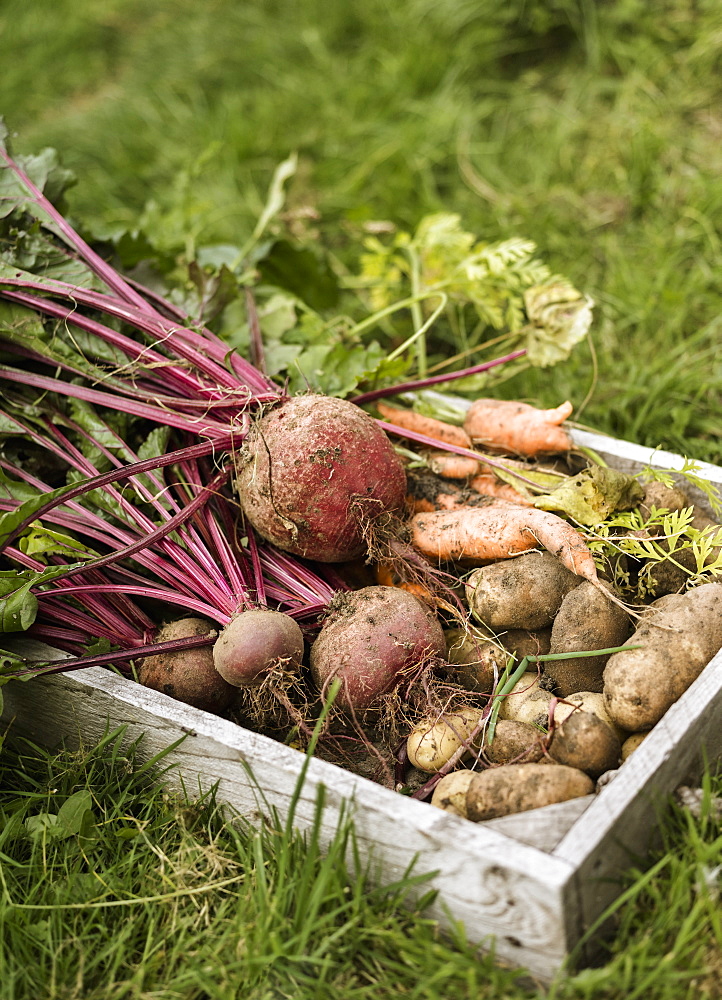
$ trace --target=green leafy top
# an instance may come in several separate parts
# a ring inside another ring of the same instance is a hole
[[[592,302],[563,279],[555,276],[535,255],[537,246],[529,240],[516,237],[493,243],[482,242],[463,228],[457,214],[441,213],[423,218],[414,233],[398,232],[388,244],[375,235],[367,239],[361,261],[361,285],[368,290],[372,307],[380,311],[411,294],[427,312],[437,304],[440,293],[444,293],[449,303],[448,320],[452,328],[464,328],[469,346],[482,346],[488,329],[507,332],[511,341],[526,347],[530,364],[544,367],[565,359],[573,347],[587,334],[591,321]],[[470,332],[462,314],[469,309],[476,317],[476,326]]]

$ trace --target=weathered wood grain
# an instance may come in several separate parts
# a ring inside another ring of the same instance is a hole
[[[552,976],[568,949],[564,931],[564,894],[573,870],[569,864],[506,837],[390,791],[322,760],[312,760],[298,804],[296,823],[303,830],[313,822],[318,785],[325,787],[322,838],[327,842],[336,829],[343,801],[351,803],[357,840],[363,856],[375,862],[380,880],[387,883],[401,878],[415,858],[414,873],[431,875],[424,888],[437,888],[440,897],[430,912],[443,924],[448,923],[447,909],[466,925],[470,940],[482,942],[494,935],[498,955],[543,977]],[[109,727],[126,726],[128,740],[141,739],[146,759],[182,740],[164,760],[164,781],[172,787],[203,790],[218,782],[218,798],[255,823],[274,806],[282,815],[288,808],[303,757],[298,751],[145,688],[97,667],[5,686],[6,720],[12,720],[12,733],[44,745],[96,743]]]
[[[552,852],[595,799],[594,794],[539,808],[486,821],[478,825],[489,829],[493,829],[508,837],[546,852]]]

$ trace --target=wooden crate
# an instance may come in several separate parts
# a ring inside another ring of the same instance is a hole
[[[497,957],[548,980],[559,970],[580,939],[620,891],[615,879],[648,846],[656,828],[654,818],[677,785],[699,777],[703,755],[712,761],[722,754],[722,655],[721,651],[598,795],[476,825],[393,792],[321,760],[311,761],[296,813],[297,827],[306,829],[312,820],[318,785],[326,786],[323,838],[332,838],[342,803],[351,800],[359,846],[366,857],[372,857],[379,880],[389,882],[401,877],[414,857],[416,873],[431,873],[426,887],[439,890],[431,913],[442,925],[462,920],[470,940],[485,945],[493,938]],[[53,748],[62,741],[94,743],[110,727],[127,726],[128,741],[142,737],[143,752],[150,757],[184,737],[165,760],[178,765],[163,774],[167,784],[193,791],[218,783],[218,797],[250,820],[260,820],[259,796],[248,774],[249,767],[268,801],[283,814],[296,784],[303,756],[297,751],[101,669],[93,669],[5,686],[4,726],[11,722],[11,733]],[[632,472],[650,463],[665,468],[680,467],[680,457],[581,431],[575,437],[616,467]],[[701,475],[722,487],[722,468],[703,465]]]

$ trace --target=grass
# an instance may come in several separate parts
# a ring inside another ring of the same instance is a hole
[[[715,998],[722,989],[722,926],[718,903],[722,827],[710,816],[710,795],[722,792],[722,782],[707,779],[705,803],[699,818],[677,809],[665,827],[665,842],[650,871],[630,874],[621,912],[620,930],[605,965],[568,976],[547,990],[475,953],[459,931],[444,941],[423,913],[423,896],[416,905],[409,903],[414,873],[386,888],[375,887],[357,853],[350,817],[342,814],[333,844],[322,853],[316,826],[304,838],[278,819],[256,829],[222,813],[212,793],[192,800],[173,797],[152,780],[163,770],[163,760],[143,764],[136,745],[128,746],[121,729],[91,748],[52,754],[23,741],[3,753],[0,801],[0,956],[5,1000],[37,996],[67,1000],[150,998],[154,1000],[260,1000],[330,998],[341,1000],[440,1000],[447,997],[528,1000]],[[54,832],[43,819],[86,791],[91,812],[79,832]]]
[[[162,0],[6,0],[0,11],[0,35],[15,57],[3,60],[0,106],[22,153],[53,144],[81,179],[69,203],[76,219],[97,225],[152,227],[157,243],[175,253],[217,240],[242,243],[254,226],[274,167],[294,149],[301,163],[290,193],[292,208],[314,207],[323,240],[344,263],[355,261],[366,222],[382,219],[410,229],[429,211],[457,211],[466,228],[489,240],[518,234],[532,238],[552,265],[598,302],[592,342],[555,370],[519,375],[504,391],[552,406],[569,396],[581,420],[619,436],[719,462],[722,391],[719,290],[722,249],[716,226],[722,206],[721,8],[714,0],[528,0],[499,5],[487,0],[368,0],[363,4]],[[54,756],[32,747],[4,751],[0,819],[2,994],[10,1000],[28,996],[168,999],[397,998],[713,998],[722,995],[722,934],[718,906],[720,827],[712,819],[674,812],[652,873],[630,872],[616,937],[604,965],[568,977],[546,993],[477,957],[459,935],[445,942],[421,913],[401,908],[407,885],[374,891],[360,867],[342,860],[354,834],[345,823],[328,859],[314,840],[271,828],[254,831],[223,816],[213,798],[179,802],[162,791],[113,735],[97,748]],[[93,797],[86,835],[54,836],[41,817],[83,789]]]
[[[293,207],[314,206],[323,238],[345,260],[357,259],[364,221],[386,219],[409,229],[432,210],[458,211],[466,228],[490,239],[520,234],[534,239],[551,265],[593,295],[598,304],[593,342],[562,367],[519,376],[504,391],[550,404],[570,396],[584,422],[623,436],[717,462],[722,455],[717,419],[722,391],[717,277],[722,253],[715,226],[722,204],[719,58],[722,10],[711,0],[665,0],[652,6],[639,0],[474,3],[456,0],[414,0],[402,5],[372,0],[356,8],[313,0],[300,6],[284,0],[259,4],[167,2],[8,2],[0,12],[0,29],[23,58],[7,62],[0,85],[0,102],[21,151],[54,144],[81,178],[72,205],[80,219],[152,227],[158,242],[179,250],[210,241],[242,242],[257,218],[273,168],[295,148],[302,163],[290,195]]]

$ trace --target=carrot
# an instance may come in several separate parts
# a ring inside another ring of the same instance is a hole
[[[388,563],[380,563],[376,565],[375,574],[378,585],[398,588],[412,594],[431,606],[435,607],[437,603],[436,598],[431,594],[430,590],[421,584],[413,582],[400,580]]]
[[[567,401],[554,409],[542,410],[524,403],[490,399],[478,399],[470,406],[464,425],[465,430],[474,442],[479,442],[490,448],[533,457],[538,453],[568,451],[573,444],[568,433],[560,426],[572,413],[572,404]]]
[[[407,504],[414,513],[442,510],[451,510],[488,504],[490,499],[481,496],[473,490],[437,476],[428,470],[416,469],[407,472]]]
[[[561,518],[548,512],[515,505],[502,500],[496,500],[486,506],[450,511],[416,514],[410,521],[414,548],[428,558],[446,562],[460,560],[477,562],[508,558],[537,548],[541,545],[558,558],[571,571],[599,585],[596,568],[591,554],[579,533]]]
[[[414,411],[391,406],[380,401],[375,405],[384,419],[405,430],[410,430],[442,442],[464,448],[471,449],[472,445],[470,437],[465,430],[460,427],[429,417],[419,414]]]
[[[426,454],[428,465],[432,472],[447,479],[466,479],[478,475],[482,467],[481,461],[446,451],[433,451]]]
[[[470,479],[469,486],[478,493],[531,507],[534,501],[526,497],[509,484],[501,482],[497,477],[489,473],[482,473]]]

